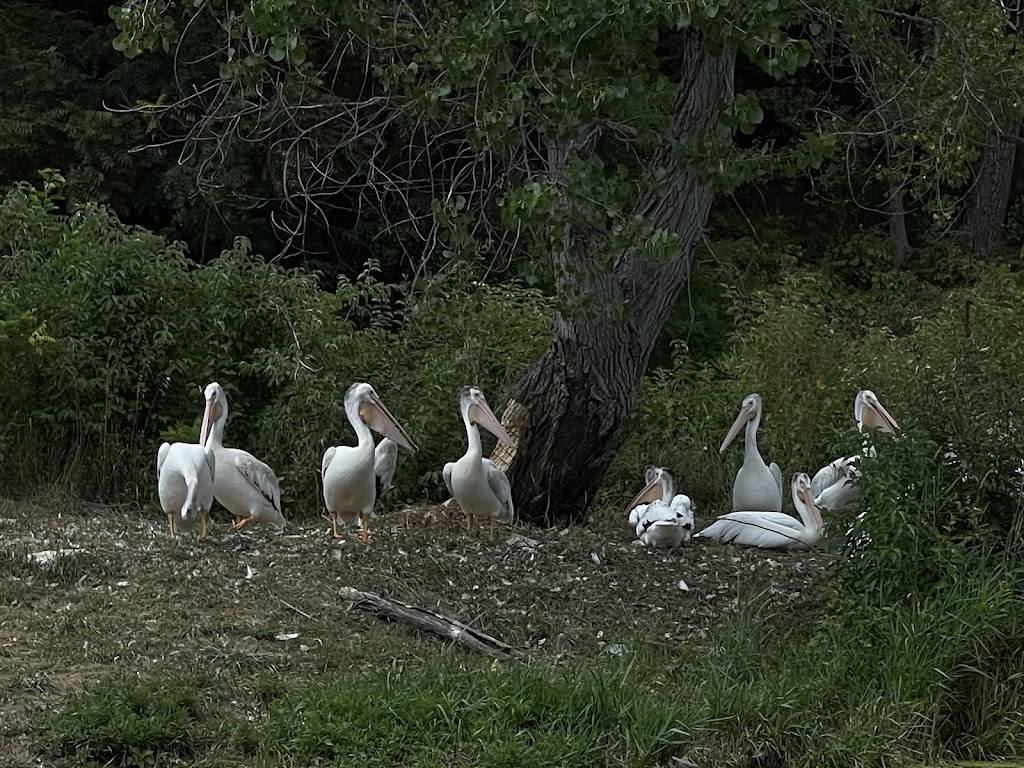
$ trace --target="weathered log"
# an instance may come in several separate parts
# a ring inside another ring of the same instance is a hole
[[[526,654],[481,631],[473,629],[458,621],[429,610],[410,605],[372,593],[360,591],[350,587],[344,587],[341,591],[342,596],[353,604],[353,607],[373,613],[384,619],[409,625],[417,629],[445,638],[499,660],[507,660],[511,658],[524,659]]]

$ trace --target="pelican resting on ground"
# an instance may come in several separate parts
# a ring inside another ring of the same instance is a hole
[[[201,526],[200,539],[206,539],[208,516],[214,500],[215,454],[207,439],[210,417],[211,403],[208,399],[205,409],[199,444],[163,442],[159,447],[157,462],[158,496],[161,507],[167,516],[171,540],[176,538],[176,525],[184,531],[194,528],[197,516]]]
[[[214,497],[236,518],[232,529],[236,531],[253,522],[268,523],[280,531],[284,528],[286,522],[282,512],[279,481],[274,472],[270,467],[247,452],[236,448],[225,448],[222,443],[224,428],[228,414],[228,405],[226,395],[219,383],[213,382],[207,386],[205,393],[209,418],[211,422],[209,441],[216,457],[216,472],[214,478]]]
[[[629,524],[635,528],[637,538],[648,547],[674,548],[691,540],[694,522],[693,508],[690,498],[684,494],[675,494],[675,477],[668,469],[648,466],[645,473],[647,484],[627,506]]]
[[[813,547],[823,534],[824,524],[821,514],[814,501],[810,486],[810,479],[806,473],[797,473],[793,478],[791,486],[793,502],[800,520],[781,512],[738,511],[721,516],[712,524],[698,533],[697,537],[733,544],[771,549],[805,549]]]
[[[399,445],[414,453],[418,449],[404,429],[386,407],[372,386],[367,383],[355,383],[347,390],[344,401],[346,415],[357,436],[356,446],[343,445],[328,448],[323,455],[321,467],[324,501],[331,519],[333,538],[340,538],[337,526],[339,515],[344,523],[350,525],[359,521],[361,526],[361,540],[365,543],[369,541],[371,518],[376,516],[373,509],[379,491],[391,483],[394,473]],[[376,431],[387,438],[375,447],[372,431]]]
[[[509,479],[490,459],[483,458],[481,441],[478,426],[482,426],[503,442],[511,446],[516,445],[489,406],[482,391],[475,386],[467,385],[459,391],[459,404],[468,439],[467,453],[455,462],[448,462],[443,469],[443,477],[450,495],[455,499],[466,518],[467,531],[473,531],[476,517],[490,518],[490,540],[495,539],[496,522],[511,523],[514,517],[514,510]]]
[[[838,458],[818,471],[811,481],[811,489],[815,497],[815,503],[820,508],[835,510],[843,510],[855,504],[859,498],[860,491],[855,482],[859,475],[856,465],[861,454],[855,454],[850,456]],[[871,390],[862,390],[857,394],[854,404],[854,415],[860,432],[864,433],[865,429],[876,430],[889,434],[896,434],[900,427]],[[863,454],[873,457],[875,453],[874,445],[868,443]]]
[[[736,476],[733,487],[732,505],[733,511],[762,511],[779,513],[782,509],[782,472],[777,464],[766,465],[757,448],[756,436],[762,413],[762,403],[759,394],[751,394],[744,399],[740,412],[720,446],[720,453],[724,453],[741,429],[745,426],[744,451],[744,461]]]

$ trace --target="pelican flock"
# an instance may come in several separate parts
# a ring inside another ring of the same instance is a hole
[[[375,517],[374,506],[378,493],[392,481],[396,466],[398,445],[414,452],[418,449],[405,430],[384,404],[371,384],[360,382],[352,385],[345,395],[344,403],[346,415],[357,436],[357,444],[330,447],[324,453],[321,466],[324,499],[332,524],[332,538],[339,538],[338,519],[347,525],[360,522],[362,542],[369,542],[370,520]],[[386,437],[378,447],[374,445],[373,430]]]
[[[675,493],[675,476],[668,468],[648,466],[645,473],[646,486],[626,506],[629,524],[634,527],[637,539],[649,547],[660,547],[673,549],[681,544],[691,540],[694,522],[693,505],[688,495]]]
[[[719,517],[715,522],[696,535],[701,538],[745,546],[773,549],[806,549],[815,545],[823,533],[824,524],[820,511],[814,502],[809,476],[805,473],[797,473],[792,480],[791,486],[793,502],[800,519],[781,512],[757,511],[746,511],[732,512]]]
[[[817,507],[835,511],[844,510],[854,505],[859,499],[860,491],[855,482],[859,474],[856,465],[860,453],[836,459],[818,471],[811,481],[811,487]],[[890,434],[896,434],[900,427],[871,390],[861,390],[856,396],[854,404],[854,415],[859,431],[864,434],[865,429]],[[875,452],[873,444],[869,442],[863,454],[874,458]]]
[[[483,393],[478,387],[466,385],[459,392],[459,408],[467,434],[468,445],[466,454],[455,462],[448,462],[443,469],[443,478],[451,497],[455,499],[466,518],[467,532],[474,530],[476,518],[488,518],[490,522],[490,539],[494,539],[497,522],[511,523],[514,518],[514,507],[508,477],[489,459],[483,458],[479,426],[483,426],[500,440],[511,446],[515,444],[488,404]]]
[[[280,485],[277,477],[270,467],[244,450],[223,447],[223,434],[228,415],[228,402],[225,392],[219,383],[213,382],[206,387],[207,415],[211,423],[208,441],[216,458],[216,471],[214,475],[214,497],[236,518],[233,528],[236,532],[252,522],[266,523],[282,531],[286,522],[282,512]]]
[[[767,464],[758,450],[757,435],[763,408],[759,394],[746,396],[718,451],[723,454],[740,432],[744,430],[744,457],[732,487],[732,512],[719,517],[710,525],[694,535],[694,506],[688,495],[676,492],[676,477],[668,467],[646,467],[645,484],[624,510],[638,540],[648,547],[676,548],[694,538],[768,549],[805,549],[814,547],[825,531],[821,509],[843,509],[857,500],[857,455],[837,459],[817,472],[813,480],[801,471],[792,477],[791,494],[797,518],[782,511],[782,473],[777,463]],[[241,449],[223,447],[223,434],[229,411],[224,389],[214,381],[205,389],[205,408],[198,444],[164,442],[159,447],[157,461],[158,496],[173,540],[178,532],[200,526],[200,538],[206,538],[209,513],[215,498],[233,515],[235,532],[253,522],[266,522],[280,530],[285,526],[279,481],[270,466]],[[320,465],[324,501],[331,520],[331,536],[339,539],[338,522],[360,525],[362,542],[368,542],[376,499],[393,481],[400,447],[415,453],[417,446],[370,384],[360,381],[348,388],[344,400],[345,414],[356,434],[357,444],[328,447]],[[445,464],[442,472],[445,485],[465,516],[467,533],[475,530],[477,520],[488,519],[492,541],[499,523],[513,523],[515,511],[509,479],[493,462],[482,455],[481,426],[512,447],[515,443],[494,413],[479,386],[467,385],[458,392],[459,411],[467,436],[467,452],[456,461]],[[871,390],[861,390],[854,400],[854,415],[860,431],[896,434],[901,428]],[[874,446],[866,442],[864,454],[874,456]],[[376,444],[374,432],[383,438]]]
[[[743,464],[738,471],[733,485],[732,504],[733,511],[759,511],[782,512],[782,473],[777,463],[767,465],[759,453],[756,438],[762,415],[762,402],[759,394],[751,394],[744,399],[739,414],[721,444],[719,452],[724,453],[741,429],[745,427]]]

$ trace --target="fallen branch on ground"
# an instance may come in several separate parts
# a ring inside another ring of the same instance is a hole
[[[497,659],[506,660],[513,658],[523,659],[527,656],[522,652],[480,631],[467,626],[457,620],[446,617],[429,610],[412,606],[368,592],[359,591],[349,586],[341,589],[342,596],[357,608],[371,612],[382,618],[410,625],[422,631],[428,632],[450,640]]]

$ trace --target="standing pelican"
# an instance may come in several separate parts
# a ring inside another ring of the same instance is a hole
[[[721,516],[712,524],[698,533],[697,537],[715,540],[726,543],[772,549],[805,549],[813,547],[823,534],[824,524],[821,514],[815,503],[810,487],[810,479],[806,473],[797,473],[793,478],[791,486],[793,502],[799,516],[799,521],[786,513],[745,511],[734,512]]]
[[[331,517],[333,538],[340,538],[337,526],[338,516],[345,524],[361,523],[361,541],[369,542],[370,519],[375,516],[373,509],[378,492],[389,484],[394,475],[398,444],[413,452],[418,449],[404,429],[386,407],[369,383],[355,383],[347,391],[344,402],[347,417],[356,433],[358,442],[355,446],[342,445],[328,448],[323,455],[321,469],[325,504]],[[387,437],[375,449],[372,430]]]
[[[201,526],[200,539],[207,538],[207,520],[214,498],[215,454],[207,439],[211,408],[211,402],[207,399],[199,444],[163,442],[159,447],[157,462],[158,495],[161,506],[167,516],[171,540],[176,538],[175,525],[186,531],[194,527],[197,515]]]
[[[212,424],[209,437],[209,443],[215,453],[217,470],[214,477],[214,496],[236,519],[232,529],[236,531],[253,522],[267,522],[279,530],[283,530],[286,522],[282,512],[279,481],[274,472],[268,465],[242,450],[234,448],[225,448],[222,443],[224,428],[228,414],[228,405],[226,395],[219,383],[213,382],[206,387],[207,412]]]
[[[811,489],[815,497],[815,502],[818,507],[833,510],[843,510],[855,504],[861,493],[855,482],[859,475],[856,464],[860,454],[855,454],[850,456],[838,458],[818,471],[811,481]],[[854,404],[854,415],[860,432],[864,434],[865,430],[877,430],[889,434],[896,434],[900,427],[871,390],[862,390],[857,394]],[[873,457],[875,453],[874,446],[869,443],[865,448],[864,454]]]
[[[750,394],[743,402],[738,416],[721,444],[720,453],[724,452],[745,424],[744,461],[736,476],[733,487],[732,506],[734,511],[753,511],[782,512],[782,473],[777,463],[766,465],[757,448],[756,436],[762,413],[762,403],[759,394]]]
[[[514,509],[509,481],[506,475],[489,459],[483,458],[481,441],[478,426],[482,426],[503,442],[511,446],[516,445],[489,406],[482,391],[474,386],[466,385],[459,392],[460,411],[467,432],[468,446],[466,454],[455,462],[448,462],[443,469],[443,477],[448,490],[466,516],[467,532],[474,529],[476,517],[490,517],[490,540],[495,539],[496,522],[511,523],[514,517]]]
[[[675,477],[668,469],[648,466],[645,473],[647,484],[627,506],[629,524],[634,526],[637,538],[648,547],[663,547],[672,549],[691,539],[694,522],[693,508],[690,498],[684,494],[675,494]]]

